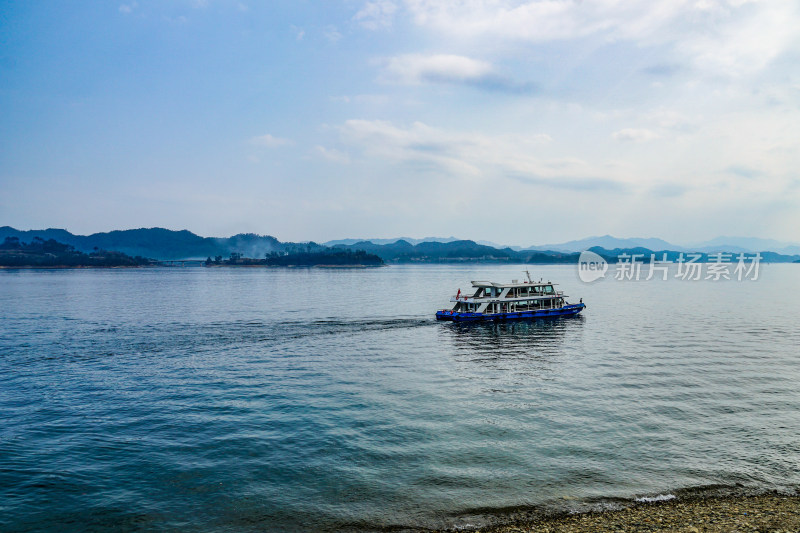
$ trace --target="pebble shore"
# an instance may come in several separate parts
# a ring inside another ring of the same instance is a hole
[[[497,526],[478,530],[482,533],[543,533],[556,532],[573,533],[596,532],[678,532],[685,533],[722,532],[800,533],[800,495],[768,495],[729,497],[697,498],[686,500],[677,499],[650,503],[638,503],[625,509],[541,518],[513,525]]]

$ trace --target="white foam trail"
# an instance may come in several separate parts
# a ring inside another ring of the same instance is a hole
[[[654,502],[671,500],[676,498],[676,496],[672,494],[660,494],[653,497],[644,497],[636,498],[635,501],[640,502]]]

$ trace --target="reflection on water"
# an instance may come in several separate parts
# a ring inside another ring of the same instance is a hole
[[[583,326],[584,316],[563,318],[503,321],[481,322],[451,322],[443,323],[442,327],[452,332],[451,340],[456,348],[482,349],[490,347],[497,352],[497,356],[504,356],[506,348],[514,350],[520,347],[535,353],[541,351],[547,352],[558,351],[557,343],[563,341],[567,332]]]
[[[458,323],[440,323],[443,340],[451,346],[449,352],[455,361],[463,364],[459,369],[459,375],[464,379],[490,384],[487,390],[494,392],[507,392],[516,391],[523,387],[532,387],[537,380],[552,379],[559,363],[566,356],[565,343],[578,342],[582,334],[584,319],[580,316],[567,318],[490,322]],[[469,367],[479,365],[478,369]]]

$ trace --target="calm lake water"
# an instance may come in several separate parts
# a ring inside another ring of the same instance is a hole
[[[0,270],[0,531],[59,530],[303,531],[466,526],[506,520],[535,509],[583,509],[710,486],[733,490],[794,490],[800,483],[800,265],[762,265],[758,281],[604,281],[582,284],[573,266],[531,266],[532,275],[556,282],[575,302],[581,296],[588,307],[579,318],[483,325],[436,323],[432,314],[473,279],[504,281],[523,278],[522,266],[395,266],[372,270],[179,268],[112,270]]]

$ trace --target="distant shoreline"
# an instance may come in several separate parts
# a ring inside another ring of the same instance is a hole
[[[4,265],[0,265],[0,270],[58,270],[79,269],[83,270],[88,269],[94,270],[115,269],[141,269],[164,268],[250,268],[273,269],[290,269],[313,268],[338,269],[364,269],[381,268],[387,266],[386,264],[376,265],[276,265],[222,265],[194,265],[190,266],[174,265],[131,265],[109,266],[51,265],[46,266],[28,265],[10,266]]]
[[[130,265],[108,266],[80,265],[61,265],[57,266],[49,265],[45,266],[31,265],[22,265],[18,266],[0,265],[0,270],[56,270],[79,269],[84,270],[88,269],[93,270],[118,269],[139,269],[154,268],[149,265]]]
[[[675,262],[680,256],[700,263],[714,262],[719,252],[727,257],[719,262],[735,262],[740,252],[751,256],[757,252],[761,254],[761,262],[768,263],[800,262],[800,245],[755,239],[726,243],[724,238],[692,246],[680,246],[655,238],[637,239],[620,239],[607,235],[563,243],[526,247],[510,247],[483,241],[448,239],[381,239],[365,240],[347,239],[320,244],[313,242],[282,242],[270,235],[240,234],[224,238],[202,237],[187,230],[175,231],[162,228],[145,228],[114,231],[89,235],[76,235],[62,229],[20,230],[4,225],[0,229],[0,244],[3,238],[28,242],[53,240],[85,253],[108,250],[146,258],[177,256],[214,259],[215,262],[229,261],[229,256],[250,261],[284,262],[285,255],[335,254],[345,252],[375,255],[387,263],[530,264],[577,264],[581,252],[588,250],[597,253],[609,263],[618,262],[623,254],[630,257],[634,255],[645,262],[653,255],[659,260],[666,254],[668,261]],[[329,263],[346,261],[321,260]],[[364,259],[355,259],[364,264]]]
[[[338,269],[360,269],[381,268],[389,265],[386,264],[374,265],[351,264],[335,265],[318,264],[320,265],[270,265],[256,264],[250,265],[246,264],[242,265],[212,264],[214,265],[204,265],[204,268],[265,268],[270,269],[279,268],[283,269],[284,268],[294,269],[301,268],[315,268]]]
[[[61,265],[57,266],[51,265],[44,266],[30,265],[0,265],[0,270],[67,270],[71,269],[90,270],[121,269],[183,268],[235,268],[290,269],[318,268],[329,269],[374,269],[395,266],[407,266],[411,265],[422,266],[432,266],[477,265],[486,267],[491,266],[575,266],[579,263],[539,263],[535,262],[521,263],[468,262],[398,262],[400,263],[391,262],[378,265],[326,265],[322,264],[318,265],[228,265],[224,264],[216,265],[167,265],[163,264],[147,265],[121,265],[113,266],[91,265]],[[800,264],[800,262],[794,263],[777,263],[780,264]],[[183,260],[168,260],[178,262]]]

